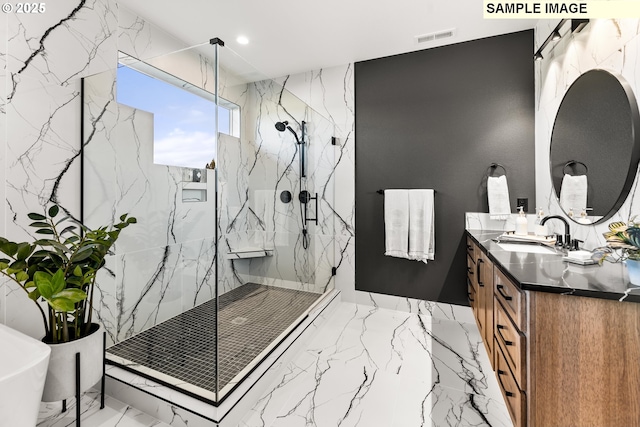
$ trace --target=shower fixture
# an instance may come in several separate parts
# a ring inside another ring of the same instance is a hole
[[[300,191],[298,198],[300,202],[300,210],[302,226],[302,245],[306,250],[309,246],[309,237],[307,227],[307,221],[314,221],[317,225],[317,194],[313,198],[306,188],[306,179],[305,157],[305,151],[306,122],[301,120],[301,137],[298,136],[297,132],[293,130],[287,121],[281,121],[275,123],[275,128],[280,132],[288,130],[294,135],[296,142],[300,147],[299,159],[300,171],[299,185]],[[308,205],[311,200],[316,200],[316,218],[308,218]]]
[[[306,177],[305,158],[305,138],[306,122],[304,121],[301,122],[301,136],[299,139],[297,132],[295,131],[289,126],[288,121],[284,121],[275,123],[275,127],[278,131],[283,132],[288,129],[294,136],[297,144],[301,146],[300,163],[301,173],[301,177]]]
[[[278,131],[282,132],[288,129],[294,136],[296,140],[297,144],[304,144],[305,128],[305,126],[306,122],[302,121],[302,138],[300,139],[295,131],[288,125],[288,121],[284,121],[282,122],[278,122],[274,125]]]

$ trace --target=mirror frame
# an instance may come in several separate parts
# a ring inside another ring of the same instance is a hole
[[[636,98],[633,89],[629,83],[617,72],[598,68],[594,68],[583,73],[575,79],[567,89],[564,94],[555,116],[553,126],[550,137],[549,154],[549,170],[551,185],[559,207],[565,215],[574,222],[581,225],[593,225],[602,223],[610,218],[617,212],[627,199],[636,177],[640,160],[640,112]],[[630,161],[625,180],[623,185],[613,206],[597,220],[587,224],[579,222],[574,217],[570,217],[560,204],[560,196],[556,190],[554,183],[553,168],[553,164],[551,156],[551,151],[553,143],[553,135],[556,128],[558,114],[564,103],[567,95],[571,89],[579,79],[590,72],[604,72],[615,78],[622,88],[629,104],[631,115],[631,127],[633,144]]]

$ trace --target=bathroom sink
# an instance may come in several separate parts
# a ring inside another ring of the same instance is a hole
[[[513,243],[498,243],[498,246],[505,251],[527,253],[553,254],[557,254],[556,250],[551,247],[539,244]]]

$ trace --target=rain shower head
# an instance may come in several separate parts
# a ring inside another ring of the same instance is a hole
[[[294,135],[297,144],[301,144],[301,141],[298,136],[296,132],[288,125],[288,121],[285,121],[281,122],[277,122],[275,125],[276,129],[281,132],[288,130]],[[303,134],[304,136],[304,131]]]
[[[283,132],[287,128],[288,122],[286,121],[282,122],[277,122],[275,125],[275,127],[278,131]]]

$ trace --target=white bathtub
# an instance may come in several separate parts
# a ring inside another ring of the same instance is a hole
[[[23,334],[0,323],[0,423],[4,426],[19,426],[30,427],[36,425],[51,350],[47,345],[35,339]]]

